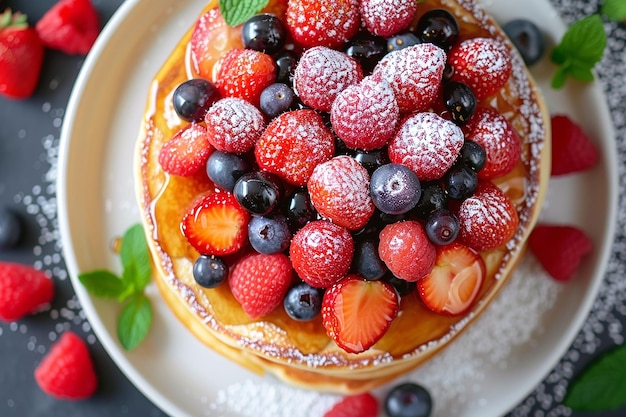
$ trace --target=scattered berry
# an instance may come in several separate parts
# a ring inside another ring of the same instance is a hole
[[[324,414],[324,417],[378,417],[378,401],[371,393],[364,393],[362,394],[347,396],[343,398]]]
[[[422,43],[420,39],[413,33],[407,30],[398,33],[388,38],[387,37],[386,46],[387,52],[398,51],[412,46],[417,45]]]
[[[274,83],[263,90],[260,97],[260,108],[268,117],[273,118],[284,112],[294,109],[296,102],[296,96],[292,89],[287,84],[281,83]]]
[[[389,271],[385,264],[380,258],[378,252],[378,242],[374,239],[367,239],[369,240],[360,241],[356,243],[353,262],[353,270],[359,275],[368,280],[376,280],[381,278]]]
[[[315,288],[304,282],[300,282],[290,288],[285,296],[283,304],[286,312],[289,316],[295,320],[302,321],[308,321],[318,316],[321,311],[323,295],[323,289]]]
[[[206,172],[209,179],[216,185],[226,191],[232,192],[238,179],[245,174],[251,171],[250,165],[245,159],[238,155],[231,153],[217,151],[213,151],[209,157],[206,164]]]
[[[283,192],[282,184],[277,176],[267,172],[259,171],[255,171],[243,175],[237,181],[234,186],[233,193],[239,205],[252,214],[262,216],[267,215],[275,211],[279,205]]]
[[[249,49],[233,49],[228,51],[219,64],[215,81],[215,83],[222,97],[233,97],[243,99],[256,106],[259,104],[260,96],[264,89],[275,82],[276,76],[276,65],[273,59],[265,53]]]
[[[52,301],[54,294],[54,282],[42,271],[37,270],[29,266],[15,263],[0,262],[0,319],[7,322],[18,320],[38,310]]]
[[[377,63],[387,52],[386,40],[384,38],[372,35],[367,32],[361,32],[351,39],[346,46],[345,53],[359,62],[362,69],[365,73],[371,73]]]
[[[424,226],[428,238],[436,245],[446,245],[451,243],[458,237],[460,226],[459,220],[454,213],[449,210],[441,208],[435,211],[430,214]]]
[[[556,176],[585,171],[591,168],[597,164],[600,158],[599,152],[596,145],[583,130],[581,126],[565,115],[555,115],[551,118],[552,130],[552,166],[551,175]]]
[[[425,219],[435,210],[447,207],[448,198],[447,194],[442,187],[439,181],[431,181],[427,182],[421,182],[422,190],[420,198],[415,208],[410,212],[421,219]]]
[[[205,115],[209,107],[215,103],[219,98],[219,94],[213,83],[205,79],[199,78],[193,78],[182,83],[174,90],[173,97],[173,106],[176,113],[184,120],[190,122],[200,122],[204,121]]]
[[[526,65],[531,66],[537,63],[542,57],[544,53],[546,45],[543,34],[536,24],[526,19],[515,19],[504,24],[502,28],[514,45],[522,57]]]
[[[476,172],[467,166],[461,165],[452,168],[445,176],[445,189],[447,194],[450,199],[459,201],[467,199],[474,194],[478,185],[478,176]]]
[[[413,383],[403,383],[392,388],[386,396],[384,403],[386,413],[390,417],[430,417],[432,410],[432,398],[427,390],[420,385]]]
[[[276,83],[281,83],[286,84],[291,86],[292,84],[294,71],[297,64],[297,59],[295,55],[292,51],[285,50],[281,52],[275,56],[275,63],[277,67]]]
[[[487,158],[485,150],[482,146],[475,142],[471,140],[466,139],[461,149],[458,162],[463,165],[471,169],[477,173],[482,170],[486,162]]]
[[[174,175],[187,177],[195,174],[205,167],[208,159],[213,150],[213,148],[207,139],[206,128],[200,124],[192,123],[187,125],[180,130],[169,140],[164,144],[159,153],[158,161],[165,172]]]
[[[248,237],[252,247],[258,252],[267,254],[283,252],[289,247],[290,241],[292,236],[285,217],[281,215],[271,217],[253,216],[248,225]]]
[[[261,13],[252,17],[245,22],[242,29],[242,37],[243,43],[246,48],[256,50],[271,55],[280,51],[286,42],[287,31],[282,21],[276,15],[265,13]]]
[[[311,221],[317,218],[317,213],[310,200],[309,192],[304,188],[298,188],[292,193],[286,201],[285,207],[286,217],[291,230],[294,232],[298,230]]]
[[[380,257],[389,269],[396,277],[409,281],[416,281],[427,275],[431,270],[434,264],[436,256],[436,249],[427,237],[423,227],[418,221],[408,220],[391,224],[384,227],[380,233],[379,252]]]
[[[417,3],[412,1],[396,0],[361,0],[360,5],[361,18],[367,29],[370,33],[380,36],[388,37],[397,33],[407,28],[411,23],[417,10]]]
[[[16,212],[5,207],[0,207],[0,251],[10,249],[16,246],[22,235],[22,223]]]
[[[221,151],[241,154],[251,150],[254,146],[266,127],[263,115],[254,105],[240,98],[231,97],[221,99],[208,109],[205,118],[207,140],[217,149]]]
[[[42,16],[36,25],[36,30],[44,45],[49,48],[59,50],[68,54],[74,54],[85,55],[89,52],[100,32],[100,19],[97,11],[90,0],[60,0]]]
[[[422,42],[435,44],[447,52],[455,45],[458,40],[459,34],[459,30],[457,22],[455,18],[451,13],[444,9],[434,9],[425,13],[419,20],[415,32],[418,35]]]
[[[394,215],[406,213],[413,209],[419,200],[421,193],[421,184],[416,174],[405,165],[389,163],[380,167],[372,174],[370,184],[370,192],[374,205],[380,210],[385,213]]]
[[[286,12],[286,20],[287,26],[294,40],[303,47],[325,46],[331,48],[340,47],[356,34],[360,26],[359,7],[359,0],[290,0]]]
[[[388,155],[386,148],[382,148],[369,151],[365,151],[360,149],[356,149],[351,156],[365,168],[371,176],[376,169],[386,164],[390,163]]]
[[[192,271],[195,282],[199,285],[205,288],[215,288],[224,282],[228,275],[228,266],[221,258],[210,255],[201,255],[195,260]]]
[[[453,121],[458,125],[464,125],[472,116],[476,108],[476,99],[471,89],[465,84],[454,81],[449,81],[443,84],[443,104],[451,116]]]

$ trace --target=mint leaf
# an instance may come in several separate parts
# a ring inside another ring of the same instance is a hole
[[[220,10],[226,22],[230,26],[235,26],[243,23],[263,9],[268,4],[269,0],[219,0],[218,2]]]
[[[135,349],[144,339],[148,333],[152,322],[153,315],[151,301],[142,293],[138,293],[124,308],[119,316],[117,328],[118,338],[123,348],[128,351]]]
[[[143,290],[150,280],[152,275],[152,268],[150,255],[147,244],[143,228],[140,224],[135,224],[126,231],[122,239],[120,254],[123,268],[123,280],[133,286],[138,290]]]
[[[611,20],[618,21],[626,21],[626,1],[622,0],[606,0],[603,4],[601,9],[601,13]]]
[[[575,378],[569,388],[564,400],[564,404],[576,411],[585,412],[600,412],[618,409],[626,405],[626,345],[622,345],[609,351],[587,366],[579,376]]]
[[[79,274],[78,279],[91,295],[101,298],[119,298],[125,293],[127,288],[126,283],[113,273],[105,270],[96,270],[90,272]]]

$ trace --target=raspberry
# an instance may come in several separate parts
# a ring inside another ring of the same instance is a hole
[[[354,242],[349,230],[325,220],[316,220],[307,224],[294,235],[290,248],[290,258],[294,268],[302,280],[315,288],[325,288],[331,286],[347,274],[352,261],[354,249]]]
[[[248,49],[231,49],[223,58],[219,65],[216,78],[215,83],[222,97],[237,97],[248,101],[256,106],[259,106],[260,96],[264,89],[275,82],[276,74],[276,65],[271,57],[265,53]]]
[[[437,96],[446,62],[446,54],[441,48],[429,43],[423,43],[388,53],[374,68],[373,74],[381,77],[387,81],[393,89],[400,111],[404,113],[427,110]]]
[[[225,98],[218,101],[208,109],[205,118],[207,137],[208,141],[219,151],[241,154],[251,150],[266,127],[263,115],[255,106],[244,100],[239,98]]]
[[[71,331],[66,331],[53,346],[36,369],[34,375],[38,384],[43,391],[52,396],[60,399],[77,400],[91,397],[96,391],[98,383],[92,360],[87,345],[81,338]]]
[[[7,322],[14,321],[34,312],[43,306],[51,302],[54,295],[54,282],[43,272],[35,269],[29,266],[15,263],[0,262],[0,319]]]
[[[291,283],[293,272],[289,259],[285,254],[278,253],[274,254],[252,254],[240,260],[233,269],[229,277],[229,285],[233,295],[248,315],[254,319],[268,315],[283,302],[284,297]]]
[[[405,165],[415,172],[421,181],[427,181],[441,178],[457,159],[464,142],[464,135],[460,128],[450,121],[444,119],[434,113],[417,113],[404,121],[389,144],[389,157],[392,162]]]
[[[324,417],[374,417],[378,416],[378,401],[371,393],[364,393],[356,395],[348,396],[343,398],[324,414]]]
[[[383,80],[377,80],[373,77],[367,77],[358,84],[350,86],[340,93],[332,104],[331,113],[331,121],[333,129],[339,138],[350,148],[357,148],[365,150],[371,150],[379,148],[385,145],[394,133],[399,117],[399,109],[393,91],[387,82]]]
[[[289,0],[286,14],[286,22],[289,30],[294,40],[304,47],[325,46],[331,48],[337,48],[341,46],[356,34],[360,26],[359,7],[359,0]]]
[[[369,190],[369,176],[367,170],[353,158],[343,155],[334,158],[315,167],[312,174],[307,183],[312,204],[319,214],[330,219],[333,223],[351,230],[357,230],[365,226],[372,215],[375,209]]]
[[[470,87],[478,100],[482,100],[495,94],[505,85],[512,71],[511,57],[507,48],[499,41],[489,38],[472,38],[462,42],[449,51],[448,62],[454,70],[453,80],[464,83]]]
[[[431,271],[436,259],[436,250],[433,244],[429,240],[421,224],[416,221],[411,220],[407,221],[402,221],[385,226],[380,233],[380,240],[378,249],[380,257],[395,276],[410,282],[414,282],[425,276]]]
[[[158,159],[161,166],[164,171],[172,175],[183,176],[187,177],[195,174],[205,167],[207,161],[213,151],[213,148],[207,139],[206,130],[204,126],[194,123],[187,125],[180,130],[169,140],[164,144],[159,153]]]
[[[329,112],[333,102],[339,93],[349,86],[360,82],[363,77],[362,69],[357,61],[342,52],[321,46],[308,49],[303,53],[295,70],[293,82],[294,90],[304,104],[314,109]]]
[[[600,157],[598,148],[582,129],[580,125],[577,124],[565,115],[555,115],[551,118],[552,130],[552,169],[551,174],[555,176],[584,171],[591,168],[597,164]]]
[[[61,0],[45,13],[35,26],[37,32],[44,45],[52,49],[56,49],[68,54],[75,54],[86,55],[90,50],[100,32],[100,19],[97,11],[89,0]]]
[[[368,31],[373,34],[384,37],[388,37],[395,34],[408,27],[411,23],[417,10],[417,3],[413,1],[399,0],[362,0],[360,6],[360,11],[362,19]]]
[[[321,116],[312,110],[305,109],[287,112],[280,115],[271,122],[256,144],[255,151],[256,160],[260,168],[277,175],[287,182],[294,185],[305,185],[314,169],[317,165],[330,159],[334,153],[334,136],[325,125]]]

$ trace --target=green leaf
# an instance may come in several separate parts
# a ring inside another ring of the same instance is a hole
[[[601,412],[618,409],[626,405],[626,344],[613,349],[600,357],[585,368],[574,380],[570,386],[564,400],[564,404],[576,411],[585,412]]]
[[[626,21],[626,0],[606,0],[603,4],[601,9],[601,13],[611,20],[618,21]]]
[[[114,274],[105,270],[97,270],[84,273],[78,275],[78,279],[91,295],[101,298],[118,298],[124,294],[127,288],[125,281],[124,281]]]
[[[561,89],[564,85],[567,78],[567,71],[566,67],[560,67],[562,68],[558,68],[553,77],[551,83],[551,87],[554,89]]]
[[[125,350],[130,351],[136,348],[144,339],[148,333],[152,322],[153,317],[152,306],[150,301],[143,293],[139,293],[124,307],[118,319],[117,331],[119,340]]]
[[[134,286],[137,292],[143,290],[150,280],[152,275],[152,270],[151,259],[146,239],[143,228],[140,224],[135,224],[128,229],[125,233],[122,240],[120,254],[123,267],[123,272],[122,276],[123,280]]]
[[[572,64],[568,69],[568,74],[573,78],[577,80],[585,82],[589,82],[593,81],[594,77],[593,73],[591,69],[585,65],[580,65]]]
[[[269,0],[219,0],[218,2],[220,10],[227,24],[231,26],[235,26],[243,23],[263,9],[268,4]]]

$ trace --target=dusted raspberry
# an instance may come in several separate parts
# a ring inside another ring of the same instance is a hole
[[[411,23],[417,10],[417,4],[415,1],[397,0],[362,0],[360,6],[361,17],[367,29],[370,33],[384,37],[388,37],[395,34],[408,27]]]
[[[215,80],[215,83],[222,97],[235,97],[244,99],[255,105],[259,105],[260,95],[264,89],[275,82],[276,76],[276,65],[272,57],[264,53],[258,51],[247,49],[233,49],[228,51],[220,63]]]
[[[359,0],[289,0],[286,15],[286,23],[294,40],[304,47],[324,46],[332,48],[340,47],[357,33],[360,24],[359,9]]]
[[[426,111],[437,96],[446,62],[446,54],[441,48],[429,43],[423,43],[388,53],[375,67],[373,74],[380,76],[388,82],[393,89],[401,112]]]
[[[219,151],[241,154],[252,149],[266,127],[263,115],[256,107],[243,99],[235,98],[225,98],[219,100],[212,106],[208,110],[205,117],[207,136],[208,141]]]
[[[325,220],[316,220],[307,224],[294,235],[290,248],[290,257],[293,267],[302,280],[315,288],[325,288],[334,284],[346,275],[350,267],[354,251],[354,242],[351,234],[347,229]]]
[[[454,70],[453,80],[463,82],[469,86],[478,100],[482,100],[495,94],[505,85],[512,71],[512,65],[510,53],[502,43],[494,39],[488,38],[474,38],[463,41],[451,50],[447,60]]]
[[[312,110],[305,109],[287,112],[280,115],[271,122],[256,144],[255,151],[255,157],[260,168],[277,175],[287,182],[294,185],[305,185],[314,169],[317,165],[330,159],[334,153],[334,136],[325,125],[321,116]]]
[[[205,127],[199,124],[191,123],[181,129],[169,140],[164,144],[159,153],[158,160],[164,172],[174,175],[187,177],[195,174],[205,167],[207,161],[214,149],[208,140]]]
[[[334,158],[315,167],[307,184],[312,204],[321,216],[328,218],[338,225],[345,227],[350,230],[357,230],[365,226],[374,212],[375,208],[369,190],[369,176],[367,170],[353,158],[343,155]]]
[[[394,133],[399,117],[399,109],[393,91],[387,82],[370,76],[365,78],[358,84],[350,86],[340,93],[333,103],[331,110],[331,121],[333,129],[339,138],[350,148],[357,148],[365,150],[377,149],[385,145]]]
[[[421,181],[440,179],[448,169],[452,166],[459,154],[464,142],[464,135],[460,128],[450,121],[444,119],[434,113],[417,113],[404,121],[389,144],[389,157],[392,162],[405,165],[415,172]]]
[[[339,93],[349,86],[360,82],[363,77],[362,69],[357,61],[342,52],[325,47],[314,47],[304,52],[295,70],[293,82],[295,91],[304,104],[314,109],[329,112],[332,104]]]
[[[513,169],[519,160],[521,153],[521,144],[520,139],[515,129],[503,115],[493,108],[489,107],[479,107],[468,123],[467,127],[470,132],[465,139],[471,140],[479,144],[485,150],[486,156],[486,162],[484,166],[478,173],[478,177],[482,179],[490,179],[505,175]]]

